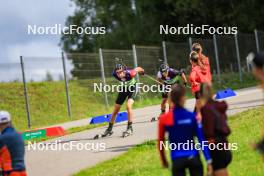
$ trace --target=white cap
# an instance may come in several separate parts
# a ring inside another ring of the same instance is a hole
[[[6,123],[11,121],[11,115],[6,111],[0,111],[0,125],[2,123]]]

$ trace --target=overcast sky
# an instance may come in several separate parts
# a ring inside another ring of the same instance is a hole
[[[0,2],[0,81],[2,80],[9,81],[17,79],[17,75],[21,76],[21,72],[19,65],[9,64],[4,64],[2,63],[19,62],[19,55],[27,56],[48,57],[59,57],[61,54],[61,50],[58,45],[60,41],[60,35],[27,35],[27,29],[28,25],[51,26],[58,24],[64,25],[67,17],[75,12],[73,3],[69,0],[9,0]],[[46,65],[34,64],[32,63],[33,68],[27,70],[28,80],[35,79],[43,79],[43,75],[48,71],[53,73],[57,76],[62,73],[61,70],[61,61],[56,65],[49,61],[47,61]],[[53,68],[49,70],[45,68],[49,68],[48,63],[52,64]],[[7,74],[10,77],[6,77]]]
[[[58,45],[60,39],[60,35],[27,35],[27,26],[37,24],[35,25],[51,26],[55,24],[64,24],[67,16],[72,15],[74,10],[73,3],[69,0],[9,0],[7,1],[2,1],[0,4],[0,46],[1,50],[0,55],[0,62],[14,62],[18,61],[19,55],[30,56],[55,56],[60,55],[60,49]]]

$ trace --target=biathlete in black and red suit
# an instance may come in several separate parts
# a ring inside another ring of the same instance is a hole
[[[162,64],[159,69],[158,73],[157,74],[157,79],[162,85],[167,86],[167,85],[171,86],[175,84],[178,84],[182,81],[185,87],[186,87],[187,83],[187,80],[183,69],[179,70],[174,69],[169,67],[168,64]],[[164,89],[164,92],[162,92],[161,112],[161,114],[160,115],[164,113],[166,110],[166,105],[168,97],[168,93],[170,92],[166,89]]]
[[[119,112],[121,107],[126,100],[127,99],[126,107],[128,115],[128,123],[126,131],[124,133],[128,135],[132,134],[133,132],[132,124],[133,120],[132,115],[132,107],[137,94],[137,90],[136,85],[137,82],[135,77],[138,73],[143,75],[144,73],[144,69],[140,67],[137,67],[133,69],[127,69],[125,65],[121,63],[117,63],[115,68],[113,72],[113,76],[119,81],[120,81],[123,87],[123,88],[118,94],[112,114],[111,120],[108,127],[102,136],[103,137],[108,136],[113,134],[113,133],[112,129],[115,122],[117,113]]]

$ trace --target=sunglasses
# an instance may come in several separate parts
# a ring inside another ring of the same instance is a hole
[[[119,70],[121,71],[116,71],[117,74],[119,74],[123,73],[123,70]]]
[[[202,49],[198,47],[196,47],[192,49],[194,50],[192,51],[198,52]]]
[[[160,72],[164,75],[168,73],[168,71],[166,70],[164,71]]]

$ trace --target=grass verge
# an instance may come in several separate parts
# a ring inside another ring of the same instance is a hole
[[[238,114],[231,117],[230,118],[229,122],[232,129],[232,133],[229,139],[229,142],[234,143],[238,143],[238,150],[233,152],[233,160],[229,167],[230,175],[241,176],[262,176],[264,172],[263,162],[260,157],[256,152],[251,149],[250,144],[251,143],[258,140],[260,134],[261,128],[262,108],[256,108]],[[107,161],[100,163],[93,167],[81,171],[74,176],[84,176],[88,175],[99,176],[164,176],[170,175],[170,171],[162,169],[160,163],[157,149],[156,148],[156,141],[148,141],[133,148],[124,154]]]

